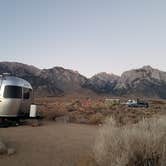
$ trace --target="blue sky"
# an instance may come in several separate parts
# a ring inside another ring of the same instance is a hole
[[[16,61],[34,65],[41,68],[49,68],[55,66],[60,66],[76,70],[89,77],[96,73],[105,71],[105,72],[118,74],[120,75],[123,71],[140,67],[144,65],[149,65],[166,71],[166,0],[0,0],[0,61]]]

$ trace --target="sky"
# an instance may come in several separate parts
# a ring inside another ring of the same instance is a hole
[[[37,66],[40,68],[50,68],[54,66],[59,66],[70,69],[76,70],[88,77],[100,72],[114,73],[119,75],[124,71],[148,65],[166,71],[166,0],[0,0],[0,61],[14,61]]]

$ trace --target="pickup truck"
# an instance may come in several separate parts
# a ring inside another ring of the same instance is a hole
[[[137,101],[135,100],[128,100],[126,104],[129,106],[127,107],[141,107],[148,108],[149,106],[148,102],[146,102],[138,100]]]

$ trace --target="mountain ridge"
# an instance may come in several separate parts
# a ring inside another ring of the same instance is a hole
[[[55,67],[47,69],[40,69],[34,66],[21,63],[17,62],[0,62],[0,74],[5,73],[10,73],[13,75],[24,78],[31,83],[35,90],[36,96],[53,96],[69,94],[73,93],[77,93],[79,94],[83,92],[89,91],[99,94],[104,94],[116,96],[128,96],[132,95],[137,96],[151,97],[162,98],[166,98],[166,72],[153,68],[150,66],[143,66],[142,68],[129,70],[124,72],[119,76],[103,72],[96,74],[90,78],[85,77],[78,72],[70,69],[66,69],[62,67]]]

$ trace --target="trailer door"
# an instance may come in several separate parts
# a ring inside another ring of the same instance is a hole
[[[30,105],[32,102],[32,89],[27,88],[23,88],[23,96],[22,100],[19,114],[25,116],[23,115],[28,116],[29,115]]]

